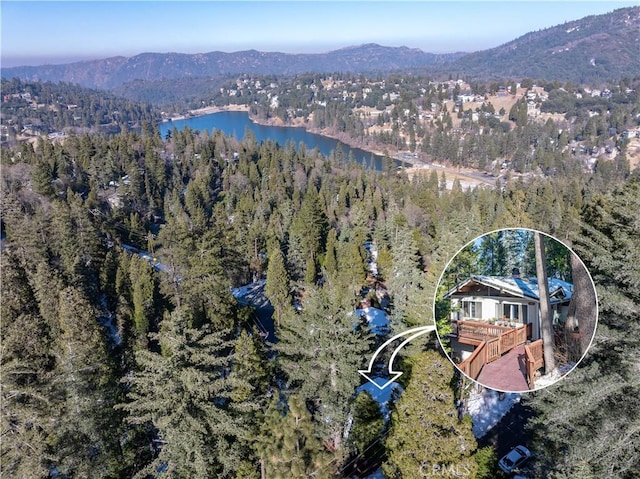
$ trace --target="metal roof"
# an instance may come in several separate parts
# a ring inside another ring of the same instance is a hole
[[[515,278],[511,276],[499,276],[471,275],[468,279],[458,284],[446,293],[445,297],[450,297],[467,285],[474,283],[484,285],[517,297],[524,297],[539,300],[538,282],[536,278]],[[572,284],[555,278],[548,278],[549,292],[550,299],[552,303],[569,301],[573,293],[574,288]]]

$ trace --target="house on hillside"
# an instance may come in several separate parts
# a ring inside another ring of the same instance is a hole
[[[518,269],[514,268],[513,276],[498,276],[472,275],[447,292],[445,296],[451,300],[451,318],[454,332],[451,343],[453,354],[462,360],[472,354],[476,341],[466,341],[461,326],[473,326],[477,328],[512,329],[526,326],[526,340],[535,341],[541,338],[540,311],[540,302],[537,278],[521,278]],[[568,308],[573,292],[573,284],[554,278],[548,278],[550,301],[553,313],[554,322],[564,322],[567,316]]]

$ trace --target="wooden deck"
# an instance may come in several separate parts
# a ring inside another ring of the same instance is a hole
[[[527,379],[527,372],[524,345],[519,345],[500,358],[490,363],[485,364],[478,376],[477,381],[486,387],[500,391],[517,392],[529,391],[530,389]]]
[[[543,366],[542,340],[529,344],[525,344],[530,336],[530,325],[523,325],[516,327],[497,326],[475,321],[458,321],[456,325],[456,334],[459,342],[476,346],[472,354],[458,365],[462,372],[484,385],[493,389],[504,391],[525,391],[534,389],[534,375],[536,370]]]

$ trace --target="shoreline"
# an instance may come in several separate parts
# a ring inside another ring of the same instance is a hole
[[[496,179],[490,178],[480,178],[476,176],[479,172],[472,169],[448,166],[438,163],[429,162],[428,159],[422,158],[420,153],[412,153],[407,150],[388,154],[375,147],[362,146],[359,141],[353,139],[344,134],[337,134],[325,129],[314,128],[309,125],[309,121],[299,118],[290,123],[285,123],[280,117],[273,117],[269,119],[260,119],[250,114],[250,109],[248,105],[231,104],[223,106],[210,106],[188,111],[188,116],[172,117],[170,121],[193,118],[223,112],[246,112],[250,121],[258,125],[291,128],[301,128],[310,133],[336,140],[352,148],[357,148],[366,152],[401,163],[398,168],[405,172],[410,178],[436,170],[439,174],[444,172],[448,179],[447,183],[450,189],[453,179],[459,179],[464,189],[480,185],[492,186]]]
[[[418,154],[414,154],[407,151],[400,151],[393,154],[384,152],[378,148],[361,145],[359,141],[355,140],[347,135],[334,133],[326,129],[313,128],[308,125],[308,120],[299,119],[293,124],[287,124],[278,117],[265,120],[257,118],[249,113],[250,109],[248,105],[230,104],[223,106],[209,106],[189,111],[187,115],[182,115],[168,118],[162,122],[165,123],[199,117],[222,112],[247,112],[250,121],[257,125],[282,127],[289,128],[301,128],[310,133],[339,141],[352,148],[356,148],[383,158],[394,160],[411,166],[403,166],[403,168],[419,168],[428,163],[420,159]]]
[[[230,104],[225,106],[209,106],[193,110],[189,110],[187,114],[183,115],[173,116],[162,120],[162,123],[166,123],[183,120],[203,116],[210,114],[218,113],[228,111],[244,111],[249,112],[249,107],[245,105]]]

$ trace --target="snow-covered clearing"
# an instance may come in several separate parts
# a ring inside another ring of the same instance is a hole
[[[473,421],[473,433],[476,438],[484,436],[492,427],[496,425],[505,414],[510,410],[512,406],[520,401],[522,395],[515,393],[504,393],[504,398],[500,400],[500,393],[490,389],[484,388],[478,393],[475,387],[470,395],[467,404],[468,412]]]
[[[356,309],[354,312],[357,317],[364,315],[370,328],[372,333],[378,335],[384,335],[388,333],[389,329],[389,320],[386,312],[380,309],[373,307],[367,307],[362,309]]]
[[[389,421],[390,413],[389,404],[391,400],[399,397],[403,390],[401,386],[397,383],[393,382],[388,386],[383,389],[381,389],[373,384],[369,381],[355,389],[357,394],[363,391],[367,391],[378,404],[383,415],[385,422]],[[390,379],[379,377],[372,377],[371,379],[377,384],[382,386]]]

